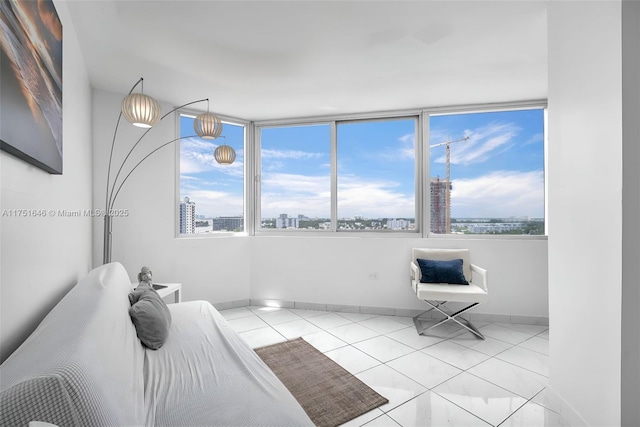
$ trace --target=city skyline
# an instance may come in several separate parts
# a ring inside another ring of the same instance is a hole
[[[438,234],[545,234],[544,218],[515,218],[451,218],[451,223],[448,228],[443,218],[437,215],[434,217],[432,212],[430,232]],[[415,218],[370,218],[357,217],[353,218],[337,218],[337,228],[342,231],[355,230],[416,230]],[[331,230],[331,220],[327,218],[310,218],[303,215],[291,216],[287,214],[281,214],[276,218],[262,218],[261,222],[264,229],[298,229]],[[204,233],[220,231],[242,231],[245,219],[241,216],[208,218],[202,215],[198,215],[193,221],[195,228],[195,233]],[[185,203],[181,203],[181,221],[182,219],[182,208]]]

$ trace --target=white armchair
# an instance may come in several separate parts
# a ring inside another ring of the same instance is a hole
[[[417,331],[421,335],[433,328],[451,320],[468,330],[483,340],[483,334],[467,319],[460,316],[477,305],[488,301],[488,271],[470,263],[470,254],[468,249],[448,249],[412,248],[411,273],[411,285],[417,298],[427,303],[431,308],[413,318]],[[421,283],[422,272],[417,259],[448,261],[462,258],[462,270],[468,285],[443,283]],[[431,326],[423,326],[425,319],[424,315],[434,309],[446,317]],[[455,312],[445,305],[449,302],[455,302],[469,304]]]

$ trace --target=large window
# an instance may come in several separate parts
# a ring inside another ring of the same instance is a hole
[[[546,104],[516,103],[473,109],[438,109],[410,112],[394,112],[387,115],[323,118],[305,121],[249,123],[238,120],[223,121],[223,138],[209,141],[192,136],[194,115],[180,114],[180,174],[177,206],[180,235],[244,232],[251,234],[256,232],[375,233],[431,236],[460,235],[545,235],[545,128]],[[215,148],[222,143],[232,146],[238,155],[232,165],[218,165],[213,156]]]
[[[431,115],[429,119],[429,185],[430,231],[434,234],[526,234],[539,235],[545,233],[544,108],[487,112]]]
[[[261,128],[260,136],[261,182],[260,188],[261,228],[294,229],[326,229],[330,227],[331,209],[331,151],[330,126],[326,124]]]
[[[339,230],[415,230],[416,199],[415,184],[415,141],[417,122],[416,118],[404,118],[370,121],[338,122],[337,127],[337,210]]]
[[[290,126],[259,126],[260,156],[260,229],[363,231],[416,230],[416,170],[415,145],[418,117],[370,120],[332,121],[328,123]]]
[[[194,135],[193,125],[194,115],[180,114],[179,132],[180,140],[179,208],[178,223],[179,235],[244,231],[244,160],[245,126],[241,124],[223,122],[222,136],[212,141],[202,139]],[[219,165],[214,158],[215,148],[222,143],[230,146],[236,151],[236,159],[232,165]]]

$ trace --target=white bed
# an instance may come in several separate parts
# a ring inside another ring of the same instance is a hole
[[[169,304],[172,321],[167,340],[159,350],[151,350],[142,345],[129,315],[130,280],[124,268],[120,263],[112,263],[94,269],[70,291],[46,317],[32,334],[0,367],[0,427],[26,427],[32,421],[47,422],[61,427],[128,426],[313,426],[312,422],[292,395],[256,354],[228,325],[224,319],[209,302],[199,301]]]

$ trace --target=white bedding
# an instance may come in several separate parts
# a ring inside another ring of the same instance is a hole
[[[31,335],[0,367],[0,427],[26,426],[30,421],[42,421],[61,426],[86,427],[127,427],[158,426],[184,427],[207,426],[312,426],[312,422],[291,394],[255,353],[228,325],[222,316],[207,302],[199,301],[170,304],[172,323],[166,343],[157,351],[146,349],[138,339],[128,312],[129,307],[130,280],[123,266],[117,262],[95,268],[73,288],[46,317]]]
[[[128,314],[130,281],[122,265],[114,263],[94,269],[73,288],[45,318],[34,332],[0,367],[0,427],[26,426],[29,421],[44,421],[61,426],[87,427],[92,426],[139,426],[144,424],[143,379],[144,349],[136,335],[135,329]]]
[[[146,350],[144,364],[146,426],[251,426],[314,426],[298,402],[250,347],[230,328],[224,318],[207,301],[194,301],[170,305],[172,322],[168,340],[160,350]],[[193,311],[200,312],[195,317]]]

